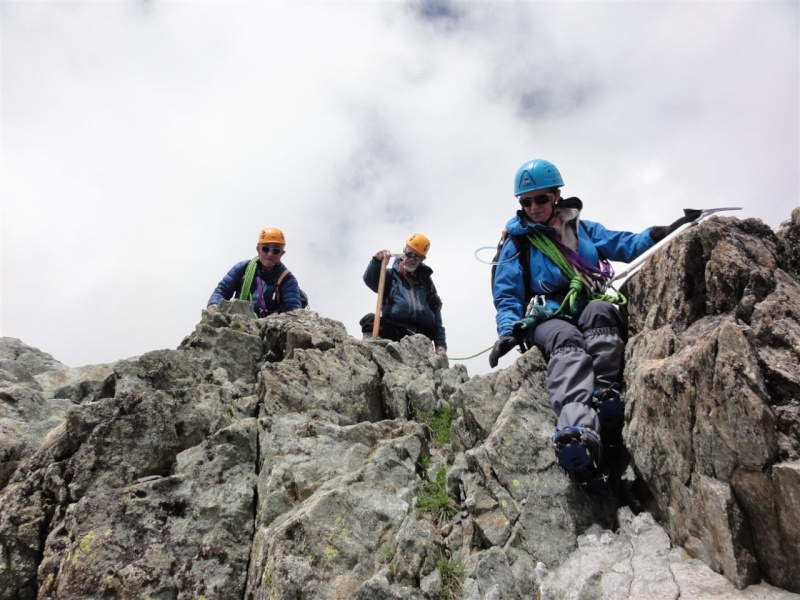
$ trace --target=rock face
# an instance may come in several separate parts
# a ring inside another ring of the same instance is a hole
[[[647,270],[631,281],[627,291],[635,298],[659,298],[658,302],[633,302],[629,310],[632,335],[627,351],[627,441],[639,473],[652,494],[651,508],[672,539],[741,588],[763,578],[780,587],[800,592],[800,420],[800,286],[798,282],[800,209],[795,209],[791,220],[774,233],[757,220],[709,219],[652,259]]]
[[[180,347],[110,364],[72,369],[15,339],[0,339],[0,600],[41,598],[404,599],[794,598],[800,590],[797,568],[800,539],[800,290],[798,284],[800,210],[776,233],[758,222],[715,218],[693,228],[655,257],[629,281],[631,338],[626,352],[626,438],[633,462],[616,494],[586,495],[557,468],[549,441],[555,419],[545,397],[543,360],[534,350],[507,369],[469,379],[465,369],[434,353],[428,340],[418,335],[399,342],[353,340],[341,324],[307,310],[255,320],[244,303],[224,303],[203,318]]]

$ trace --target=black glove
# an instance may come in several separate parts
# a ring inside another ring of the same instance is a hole
[[[571,197],[567,198],[562,198],[558,200],[555,207],[561,209],[573,209],[582,210],[583,206],[582,201],[577,197]]]
[[[502,336],[496,341],[492,350],[489,356],[489,363],[492,368],[497,366],[499,358],[508,353],[513,347],[517,345],[517,340],[513,335],[507,334]]]
[[[695,220],[701,216],[703,211],[698,209],[684,209],[684,216],[674,222],[668,226],[655,226],[650,228],[650,236],[654,242],[658,243],[681,226]]]

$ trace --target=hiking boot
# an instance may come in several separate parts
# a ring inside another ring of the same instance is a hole
[[[601,436],[603,447],[606,448],[623,445],[622,432],[624,424],[624,404],[620,396],[619,385],[615,383],[609,388],[594,390],[592,405],[597,412],[601,428]]]
[[[573,473],[596,470],[599,463],[601,444],[599,436],[592,430],[576,426],[568,426],[557,429],[552,438],[553,445],[558,463],[566,471]]]

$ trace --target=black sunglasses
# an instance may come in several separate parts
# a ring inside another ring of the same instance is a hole
[[[271,253],[276,255],[282,253],[283,249],[281,248],[265,246],[261,246],[261,251],[268,254]]]
[[[404,252],[405,257],[409,259],[414,259],[421,262],[425,260],[425,257],[423,256],[410,251],[406,251],[408,252]]]
[[[534,203],[539,206],[547,204],[550,200],[553,194],[549,193],[547,194],[542,194],[532,197],[520,199],[519,200],[520,205],[524,208],[528,208]]]

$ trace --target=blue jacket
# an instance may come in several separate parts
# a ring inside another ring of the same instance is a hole
[[[251,303],[256,314],[261,317],[278,312],[287,312],[301,308],[301,300],[298,282],[292,275],[287,275],[280,284],[280,307],[276,299],[276,283],[279,277],[287,268],[281,262],[271,271],[267,272],[259,262],[251,288]],[[245,260],[234,265],[218,284],[208,301],[207,306],[217,304],[223,299],[230,300],[235,295],[238,299],[245,274],[250,260]]]
[[[438,299],[435,286],[431,279],[432,269],[426,265],[420,265],[414,273],[400,273],[401,258],[397,258],[392,266],[386,269],[386,275],[381,315],[386,321],[425,335],[434,341],[436,347],[446,348],[445,328],[442,323],[441,307],[431,308],[429,302],[434,295]],[[374,258],[370,262],[363,276],[363,280],[370,289],[377,293],[382,262]],[[430,290],[425,287],[428,283]]]
[[[601,258],[613,261],[629,263],[634,260],[654,245],[648,229],[640,233],[634,233],[608,230],[599,223],[580,220],[577,228],[578,254],[593,266],[598,266]],[[512,333],[512,324],[524,317],[525,286],[523,280],[523,268],[518,259],[515,243],[509,237],[502,248],[496,269],[493,292],[498,336]],[[534,295],[544,295],[547,299],[547,308],[556,311],[569,288],[569,281],[556,264],[530,243],[530,278],[529,285]],[[552,227],[521,220],[518,214],[507,223],[506,229],[510,235],[524,235],[537,230],[555,238],[555,231]]]

